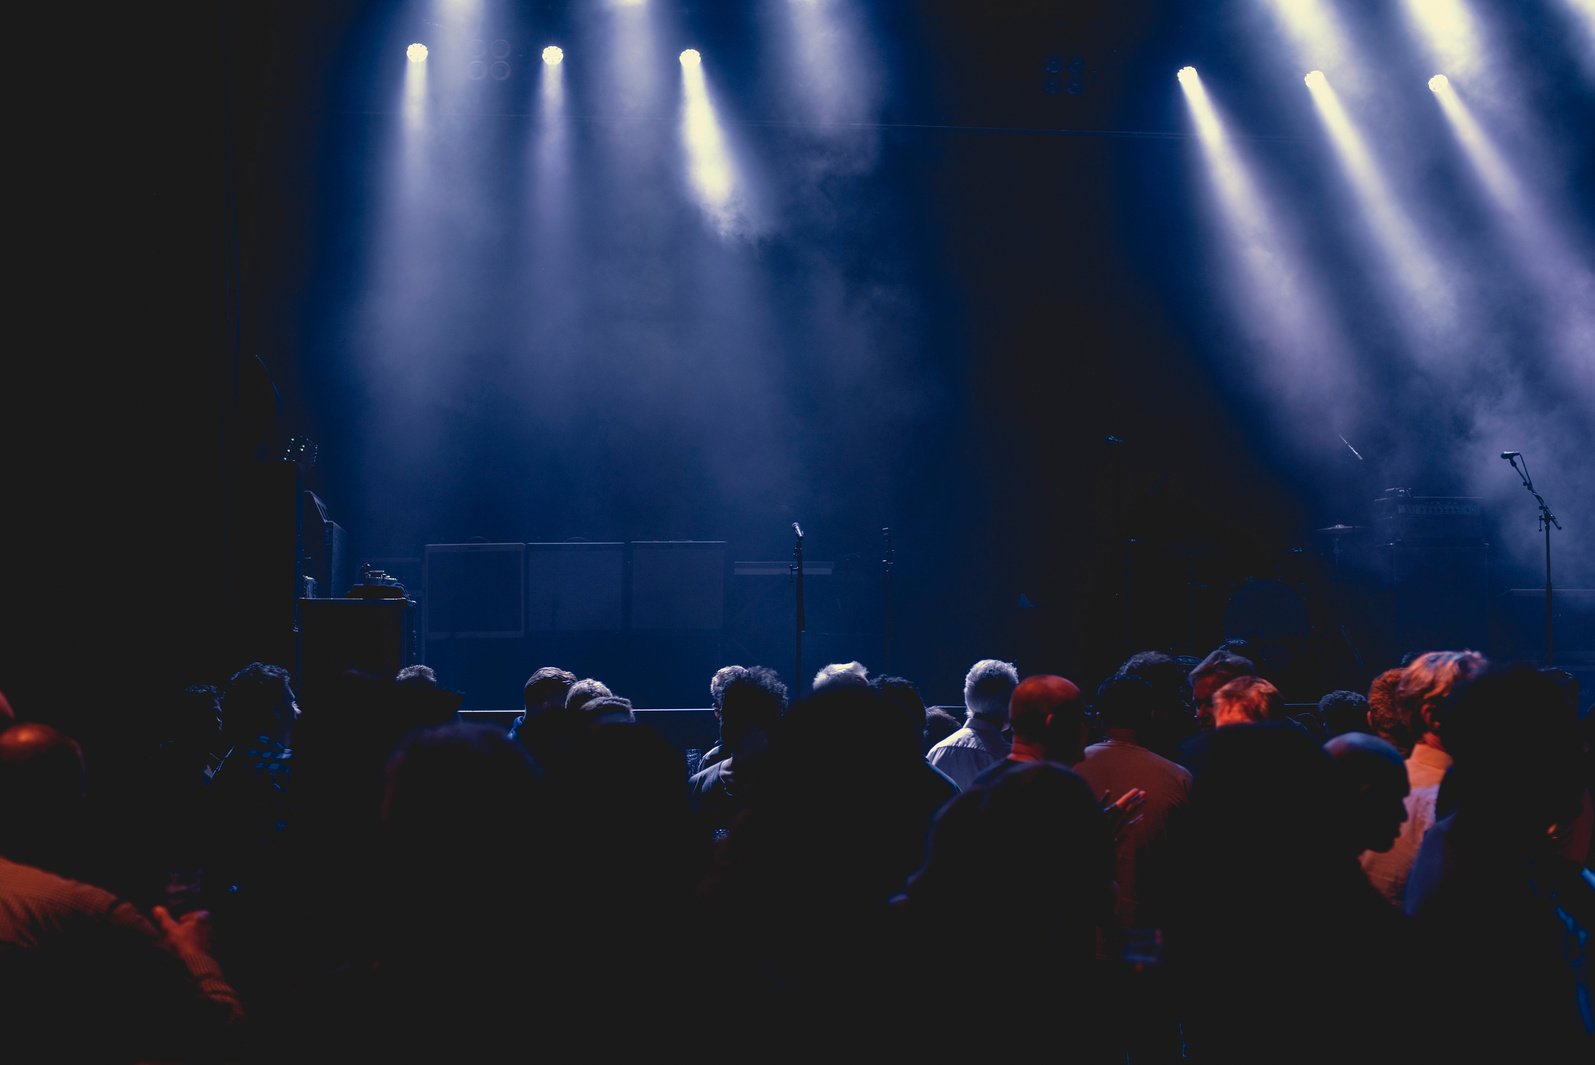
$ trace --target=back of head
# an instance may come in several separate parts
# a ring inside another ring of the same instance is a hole
[[[589,727],[600,725],[618,723],[628,724],[635,723],[636,719],[631,701],[624,697],[612,695],[600,695],[582,702],[576,711]]]
[[[981,659],[967,671],[964,683],[964,700],[967,711],[972,715],[998,722],[1007,720],[1009,701],[1020,680],[1016,666],[1011,662],[995,659]]]
[[[1469,804],[1498,825],[1525,832],[1528,839],[1543,841],[1551,823],[1567,825],[1578,816],[1584,792],[1583,749],[1578,712],[1566,689],[1553,676],[1528,663],[1491,664],[1457,681],[1433,715],[1447,752],[1456,760],[1441,789],[1442,807]],[[1501,756],[1506,738],[1533,752],[1533,758]]]
[[[728,680],[719,693],[723,735],[728,748],[734,752],[745,747],[755,737],[767,737],[776,727],[787,706],[787,688],[773,669],[763,666],[735,667],[739,672]]]
[[[567,712],[579,712],[587,702],[597,698],[613,696],[613,691],[601,681],[594,678],[583,678],[574,682],[567,691],[564,707]]]
[[[1085,756],[1086,730],[1086,700],[1076,683],[1054,673],[1038,673],[1021,680],[1008,699],[1008,720],[1013,727],[1014,743],[1037,746],[1051,759],[1070,766]]]
[[[543,666],[534,671],[523,685],[523,705],[526,712],[533,713],[545,707],[563,708],[570,688],[579,680],[573,672],[554,666]]]
[[[1254,675],[1258,672],[1256,666],[1252,660],[1221,646],[1210,653],[1189,672],[1188,679],[1192,690],[1194,707],[1199,717],[1209,721],[1212,716],[1212,702],[1214,693],[1225,684],[1238,677]]]
[[[867,669],[860,661],[827,664],[816,673],[811,685],[812,690],[817,691],[834,686],[869,687],[870,681]]]
[[[1385,852],[1393,846],[1406,815],[1404,801],[1410,789],[1403,754],[1393,745],[1369,732],[1350,731],[1328,738],[1322,746],[1330,757],[1348,853]]]
[[[1472,678],[1483,672],[1488,663],[1480,652],[1469,650],[1428,651],[1417,656],[1403,670],[1396,689],[1396,704],[1417,737],[1434,730],[1431,717],[1450,695],[1458,683]]]
[[[896,675],[882,674],[870,679],[870,685],[883,694],[901,709],[910,724],[916,731],[923,733],[926,722],[926,706],[916,684],[908,678]]]
[[[73,823],[81,815],[85,794],[85,765],[81,746],[71,737],[44,722],[22,721],[0,729],[0,852],[17,860],[53,864],[41,857],[40,846],[52,851],[67,841],[52,839],[60,829]]]
[[[1097,688],[1093,708],[1102,727],[1106,729],[1123,729],[1139,734],[1151,726],[1158,708],[1159,693],[1145,677],[1131,673],[1119,673],[1104,680]]]
[[[423,898],[431,905],[444,904],[495,884],[500,890],[510,889],[520,853],[536,844],[527,838],[538,830],[539,773],[530,755],[501,728],[477,722],[459,721],[410,732],[395,746],[385,765],[381,810],[385,838],[404,873],[397,886],[406,898]]]
[[[160,733],[156,739],[176,744],[183,749],[207,749],[220,743],[222,731],[221,691],[217,686],[206,683],[192,683],[183,687],[170,702],[162,708],[163,712],[157,723]]]
[[[293,725],[297,710],[290,671],[281,665],[256,661],[245,666],[230,677],[224,687],[222,695],[223,727],[230,743],[247,743],[261,736],[284,742]]]
[[[718,714],[721,710],[723,705],[724,690],[733,680],[746,674],[746,667],[735,664],[719,667],[711,676],[709,687],[711,709]]]
[[[926,750],[958,730],[963,724],[962,718],[944,707],[933,706],[926,709],[925,744]]]
[[[1403,672],[1402,667],[1393,667],[1378,674],[1371,683],[1367,694],[1368,722],[1374,734],[1388,741],[1405,755],[1409,754],[1416,739],[1410,719],[1403,713],[1397,700],[1397,691]]]
[[[391,684],[394,706],[416,727],[446,724],[453,720],[463,700],[463,693],[447,690],[440,684],[434,669],[424,664],[413,664],[400,669]]]
[[[402,683],[425,684],[438,685],[438,679],[435,671],[431,666],[421,663],[416,663],[403,666],[396,673],[395,680]]]
[[[1137,676],[1147,681],[1162,700],[1188,712],[1191,697],[1189,674],[1192,668],[1168,653],[1156,650],[1145,650],[1131,655],[1121,663],[1115,673]]]
[[[1317,703],[1318,715],[1327,739],[1352,732],[1371,733],[1369,722],[1369,700],[1362,693],[1346,689],[1335,689],[1324,694]]]
[[[1264,678],[1247,675],[1228,681],[1214,692],[1212,701],[1214,726],[1226,726],[1238,724],[1284,721],[1287,716],[1287,706],[1279,690]]]
[[[1059,716],[1070,717],[1076,723],[1083,723],[1085,710],[1083,695],[1077,685],[1062,676],[1050,674],[1038,674],[1023,678],[1010,694],[1008,715],[1014,737],[1040,745],[1048,738],[1048,720]]]

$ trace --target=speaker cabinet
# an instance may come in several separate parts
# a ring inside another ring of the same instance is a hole
[[[423,596],[426,640],[483,638],[519,639],[525,635],[525,545],[521,543],[474,543],[466,544],[427,544],[424,549]]]
[[[535,543],[526,544],[526,628],[533,633],[582,632],[618,632],[624,624],[625,543],[617,542]]]
[[[1449,649],[1488,649],[1491,637],[1491,553],[1489,544],[1430,544],[1396,541],[1383,545],[1381,561],[1392,652],[1396,653]]]

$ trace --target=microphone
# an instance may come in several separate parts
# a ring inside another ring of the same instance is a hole
[[[800,540],[804,538],[804,534],[800,525],[794,521],[792,525],[798,539]]]
[[[1509,460],[1513,458],[1522,456],[1520,451],[1504,451],[1500,453],[1500,457],[1503,459]]]

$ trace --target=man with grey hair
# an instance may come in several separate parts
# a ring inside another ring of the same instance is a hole
[[[824,666],[817,672],[811,683],[811,690],[818,691],[833,685],[848,685],[862,687],[870,687],[870,677],[867,669],[860,661],[855,661],[831,663]]]
[[[1009,700],[1020,679],[1014,663],[995,659],[981,659],[970,668],[964,681],[965,725],[931,747],[926,756],[927,762],[952,778],[961,790],[967,789],[982,770],[1007,758],[1012,746],[1004,731],[1008,723]]]

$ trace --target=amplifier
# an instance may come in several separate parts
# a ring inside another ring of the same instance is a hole
[[[1432,497],[1416,496],[1399,489],[1384,493],[1373,503],[1373,520],[1380,539],[1385,542],[1409,541],[1451,544],[1479,544],[1486,540],[1482,499],[1474,497]]]

